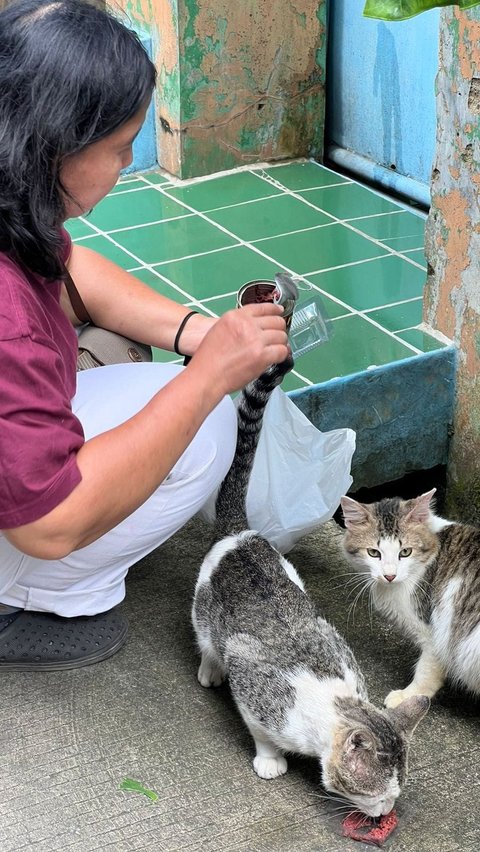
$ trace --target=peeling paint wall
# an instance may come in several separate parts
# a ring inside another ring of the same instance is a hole
[[[458,348],[457,387],[454,427],[448,469],[448,496],[450,513],[480,522],[480,11],[478,7],[462,13],[453,6],[442,11],[440,42],[440,68],[437,80],[437,147],[432,180],[432,205],[426,229],[426,250],[428,265],[428,277],[424,307],[424,319],[431,325],[453,339]]]
[[[165,144],[165,135],[169,126],[175,126],[179,119],[180,111],[179,41],[178,26],[177,0],[107,0],[107,6],[116,15],[125,16],[126,23],[131,25],[136,31],[147,33],[152,40],[153,58],[157,68],[158,76],[157,89],[154,96],[156,137],[157,141],[157,157],[161,166],[173,174],[179,175],[182,161],[181,140],[179,136],[175,138],[172,133]]]
[[[236,4],[227,0],[183,0],[180,20],[181,92],[181,124],[174,132],[181,132],[184,160],[183,177],[208,173],[242,164],[322,153],[323,132],[325,65],[325,37],[324,6],[310,0],[249,0]]]
[[[323,146],[326,45],[325,0],[250,0],[235,5],[228,0],[121,0],[121,5],[135,25],[145,28],[152,35],[159,77],[156,99],[159,161],[164,168],[183,178],[206,174],[248,163],[304,156],[322,156]]]

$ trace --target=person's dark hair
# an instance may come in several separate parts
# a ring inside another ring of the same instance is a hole
[[[107,136],[130,119],[151,96],[155,83],[155,69],[137,35],[115,18],[83,0],[15,0],[0,13],[0,251],[8,253],[33,271],[50,279],[61,277],[62,269],[58,256],[61,245],[60,225],[63,221],[65,196],[60,177],[60,171],[64,158]]]

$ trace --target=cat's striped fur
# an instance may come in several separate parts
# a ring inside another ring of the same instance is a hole
[[[216,502],[215,539],[220,539],[227,535],[239,533],[248,528],[246,512],[246,497],[251,471],[263,421],[263,417],[267,403],[273,391],[281,382],[284,376],[293,367],[293,359],[289,358],[282,364],[273,366],[253,382],[246,386],[242,392],[237,409],[238,428],[236,449],[231,467],[220,488]]]
[[[373,817],[390,812],[406,778],[408,743],[414,729],[429,707],[427,698],[415,698],[393,711],[377,709],[368,700],[364,679],[351,650],[335,629],[317,614],[294,567],[261,536],[248,529],[245,508],[247,487],[266,403],[272,391],[292,364],[291,360],[269,370],[244,390],[238,410],[239,425],[236,455],[217,498],[216,542],[202,562],[191,615],[202,658],[197,678],[204,687],[219,685],[227,675],[235,702],[257,745],[253,769],[264,779],[280,776],[288,769],[283,752],[295,752],[315,757],[320,761],[324,786]]]
[[[480,697],[480,530],[462,523],[454,523],[434,515],[431,502],[434,490],[411,500],[385,499],[372,504],[361,504],[348,497],[341,498],[346,527],[343,545],[347,558],[364,575],[375,606],[414,640],[422,648],[413,680],[405,689],[392,691],[386,698],[387,706],[394,706],[406,697],[416,694],[434,695],[446,679]]]

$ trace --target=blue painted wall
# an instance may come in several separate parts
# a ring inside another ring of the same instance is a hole
[[[434,151],[436,131],[435,78],[438,69],[439,9],[432,10],[407,21],[390,24],[362,17],[363,0],[329,0],[327,87],[327,142],[350,150],[388,168],[394,165],[397,172],[429,185]]]
[[[155,127],[155,110],[153,100],[148,110],[145,122],[133,145],[133,160],[131,165],[123,171],[123,175],[139,171],[144,171],[155,168],[157,164],[156,132]],[[151,59],[152,57],[152,47],[151,38],[147,35],[139,34],[139,36]]]

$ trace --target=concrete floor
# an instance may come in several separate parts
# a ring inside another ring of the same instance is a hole
[[[1,707],[0,852],[90,852],[94,850],[166,852],[358,852],[371,847],[341,837],[341,819],[333,805],[321,798],[316,761],[292,758],[287,776],[267,783],[257,778],[251,767],[252,743],[230,699],[227,685],[207,692],[196,682],[197,659],[188,615],[196,574],[210,538],[210,530],[196,520],[173,539],[131,571],[124,609],[131,621],[128,645],[110,661],[77,671],[54,674],[3,674]],[[478,852],[480,841],[479,703],[444,689],[416,733],[411,753],[409,782],[398,804],[399,826],[386,845],[391,852]],[[413,649],[360,604],[353,620],[348,620],[348,603],[338,575],[342,570],[336,550],[337,528],[332,521],[318,534],[305,539],[289,554],[322,612],[346,634],[366,672],[371,698],[380,701],[390,688],[406,683],[414,658]],[[159,795],[155,803],[141,794],[118,790],[125,777],[136,779]]]

